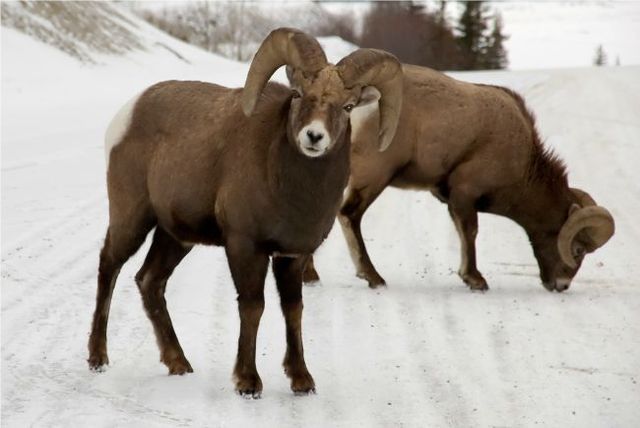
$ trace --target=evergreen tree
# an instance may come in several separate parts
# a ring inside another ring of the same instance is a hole
[[[446,7],[447,3],[446,0],[440,0],[439,3],[438,10],[435,14],[435,18],[438,25],[444,28],[448,26],[446,18]]]
[[[503,32],[502,27],[503,29],[502,19],[499,13],[495,14],[493,22],[493,28],[488,38],[487,46],[481,62],[484,69],[505,69],[508,65],[508,58],[506,49],[503,42],[509,38]]]
[[[466,69],[471,70],[481,68],[482,64],[482,58],[487,48],[487,38],[485,35],[487,28],[487,8],[483,1],[464,1],[465,9],[460,19],[458,29],[460,33],[458,40],[462,48],[467,53]]]
[[[596,49],[596,53],[593,62],[593,64],[597,66],[603,66],[607,64],[607,57],[602,45],[598,45]]]
[[[446,3],[441,2],[439,10],[429,11],[424,4],[414,1],[381,1],[372,3],[371,7],[364,17],[362,35],[357,44],[363,47],[387,50],[399,58],[402,62],[434,68],[440,70],[465,69],[464,64],[466,58],[461,55],[461,50],[453,30],[449,27],[446,17]]]

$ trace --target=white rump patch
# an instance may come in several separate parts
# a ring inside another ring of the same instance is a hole
[[[111,121],[105,133],[105,157],[108,165],[111,150],[121,142],[131,123],[131,121],[133,110],[141,94],[138,94],[130,100],[119,110]]]

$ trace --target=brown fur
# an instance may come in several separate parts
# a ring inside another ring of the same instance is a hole
[[[528,170],[528,178],[532,181],[546,182],[555,187],[560,191],[568,186],[568,175],[564,161],[550,148],[545,146],[540,139],[539,133],[536,128],[535,114],[529,109],[528,109],[524,100],[520,94],[508,88],[490,85],[477,85],[491,87],[503,91],[511,96],[516,103],[521,113],[526,119],[532,131],[531,143],[532,147],[531,157]]]
[[[255,339],[264,304],[264,282],[270,255],[287,254],[293,258],[274,257],[274,272],[280,293],[287,327],[287,354],[285,366],[295,392],[313,391],[314,384],[304,362],[301,339],[302,271],[307,256],[317,248],[330,231],[348,178],[350,133],[348,123],[334,135],[334,148],[323,157],[311,159],[300,153],[290,131],[297,123],[290,119],[291,91],[282,85],[268,84],[252,117],[247,119],[240,109],[239,91],[207,83],[170,81],[154,85],[142,95],[135,106],[131,124],[122,141],[111,150],[107,176],[110,207],[110,223],[101,256],[96,309],[89,347],[91,368],[98,368],[107,363],[106,330],[110,297],[120,267],[138,249],[148,232],[156,226],[154,239],[144,264],[136,276],[146,311],[154,327],[163,362],[167,365],[171,374],[181,374],[192,371],[174,332],[164,298],[166,282],[173,270],[194,244],[213,244],[225,247],[238,297],[241,325],[237,360],[234,372],[237,391],[257,396],[263,388],[255,366]]]
[[[316,39],[296,29],[280,28],[271,32],[260,46],[250,66],[243,89],[230,89],[209,83],[168,81],[154,85],[135,100],[131,117],[127,115],[130,103],[118,113],[107,132],[109,155],[107,177],[109,200],[109,227],[100,259],[96,305],[89,345],[89,366],[96,370],[107,364],[106,331],[111,297],[119,269],[139,247],[152,227],[157,229],[144,265],[136,276],[146,312],[153,325],[163,361],[174,375],[192,371],[174,332],[163,295],[170,274],[195,243],[224,246],[237,294],[241,325],[234,376],[237,392],[258,397],[263,387],[255,365],[256,336],[264,305],[264,283],[270,255],[287,328],[287,349],[284,365],[294,393],[313,392],[315,385],[305,365],[301,338],[302,294],[302,272],[311,254],[330,233],[349,174],[351,107],[359,104],[370,104],[382,97],[382,122],[387,132],[381,139],[383,145],[391,139],[397,124],[397,108],[402,102],[400,62],[387,52],[361,49],[345,57],[346,64],[330,65]],[[297,86],[298,92],[268,81],[273,73],[286,64]],[[131,119],[123,136],[118,136],[126,119]]]
[[[462,82],[430,69],[404,64],[404,101],[397,132],[389,149],[382,154],[368,149],[377,136],[378,117],[372,113],[353,136],[350,187],[339,216],[355,263],[358,276],[367,280],[372,288],[386,283],[370,261],[360,229],[361,220],[366,210],[386,186],[428,190],[447,205],[461,238],[462,259],[459,274],[472,289],[487,290],[487,283],[476,267],[475,240],[478,225],[476,212],[487,212],[511,218],[523,227],[529,235],[539,265],[542,281],[548,289],[563,290],[565,279],[571,279],[577,271],[563,264],[559,256],[556,242],[559,231],[567,219],[571,206],[578,201],[568,186],[566,168],[561,160],[550,150],[543,145],[536,130],[534,117],[527,109],[521,96],[506,88]],[[306,272],[305,277],[313,277],[315,272]]]

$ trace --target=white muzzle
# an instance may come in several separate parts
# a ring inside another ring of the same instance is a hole
[[[319,120],[315,120],[302,128],[298,134],[297,138],[299,147],[302,153],[307,156],[313,158],[322,156],[327,152],[331,144],[331,138],[323,122]]]

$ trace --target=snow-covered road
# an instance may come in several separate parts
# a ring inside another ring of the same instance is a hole
[[[7,426],[245,426],[401,426],[636,426],[640,418],[640,228],[640,186],[636,171],[640,161],[640,67],[457,74],[463,79],[508,85],[522,91],[537,116],[541,133],[569,164],[571,183],[588,191],[616,217],[617,234],[605,247],[588,257],[568,293],[548,293],[540,284],[535,261],[523,231],[506,219],[480,216],[479,267],[492,287],[486,294],[470,293],[454,272],[458,264],[458,239],[445,207],[427,194],[388,189],[369,211],[362,225],[372,258],[390,286],[374,292],[355,277],[340,230],[336,227],[315,258],[323,285],[305,288],[304,338],[307,363],[317,383],[318,395],[295,397],[280,367],[285,347],[284,327],[273,280],[268,278],[265,310],[258,339],[258,365],[265,387],[262,400],[244,400],[234,394],[231,379],[239,324],[233,286],[222,249],[200,247],[191,252],[171,278],[166,296],[178,336],[195,372],[184,377],[169,377],[159,359],[152,328],[143,311],[133,276],[142,262],[148,243],[123,269],[114,294],[108,336],[111,367],[103,374],[88,372],[86,344],[94,302],[98,254],[108,221],[101,136],[111,113],[152,76],[88,70],[52,84],[26,78],[3,67],[2,124],[2,425]],[[245,71],[205,68],[210,80],[241,85]]]

